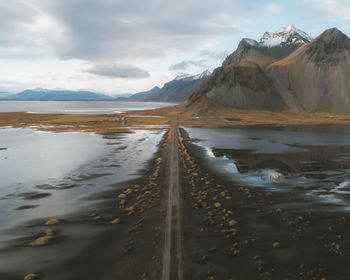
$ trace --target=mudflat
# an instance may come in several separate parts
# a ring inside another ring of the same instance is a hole
[[[33,235],[13,239],[0,252],[4,256],[25,250],[25,254],[18,259],[18,270],[0,271],[0,279],[22,279],[27,275],[34,277],[30,279],[230,279],[346,279],[350,274],[347,264],[350,259],[349,216],[347,211],[317,211],[297,208],[299,203],[307,203],[307,199],[298,192],[271,192],[267,189],[248,186],[241,182],[229,180],[211,168],[205,159],[205,151],[194,143],[180,126],[190,122],[198,126],[204,126],[204,120],[179,115],[175,120],[170,113],[162,115],[162,108],[153,113],[164,117],[160,118],[139,117],[124,124],[116,120],[109,122],[110,116],[93,116],[48,116],[45,121],[34,115],[20,124],[21,113],[10,115],[15,125],[24,126],[38,125],[38,129],[57,131],[86,129],[83,125],[91,125],[86,130],[101,133],[113,143],[119,143],[118,133],[130,132],[146,120],[144,125],[157,125],[168,126],[154,156],[132,181],[110,183],[109,189],[97,190],[87,197],[89,207],[78,209],[63,217],[54,217],[50,220],[31,221],[11,232],[20,236],[24,227],[32,229]],[[36,208],[38,203],[47,196],[46,191],[53,189],[48,185],[41,185],[40,192],[22,194],[27,203],[16,211],[21,212]],[[42,255],[50,261],[46,262],[32,260],[30,269],[20,267],[25,258]],[[3,116],[2,125],[11,125],[11,121]],[[68,184],[66,190],[75,189],[75,185]],[[90,178],[82,176],[79,184]],[[292,205],[286,209],[279,205]],[[246,151],[249,158],[255,156]],[[148,110],[141,113],[147,117]],[[64,128],[69,122],[72,127]]]

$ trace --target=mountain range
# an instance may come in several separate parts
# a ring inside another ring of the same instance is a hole
[[[137,93],[128,99],[135,100],[149,101],[172,102],[182,102],[187,100],[191,95],[194,91],[198,90],[203,81],[204,81],[212,74],[207,70],[197,75],[189,75],[187,74],[179,75],[174,79],[164,84],[163,88],[155,87],[149,91],[145,92]]]
[[[106,95],[89,91],[81,91],[59,90],[54,90],[42,89],[38,88],[36,89],[28,89],[16,94],[10,96],[11,99],[15,99],[38,100],[70,100],[77,99],[75,100],[84,99],[90,100],[103,99],[111,99],[111,97]]]
[[[192,76],[187,74],[179,75],[174,79],[164,84],[162,88],[156,86],[150,90],[133,94],[120,94],[112,96],[94,92],[88,91],[57,90],[41,89],[42,88],[28,89],[16,94],[1,94],[0,99],[47,100],[120,100],[143,101],[177,102],[182,102],[187,100],[195,90],[198,90],[202,82],[208,78],[211,73],[207,70],[200,74]]]
[[[111,96],[100,93],[89,91],[80,90],[80,91],[67,90],[59,89],[52,89],[54,90],[48,89],[36,88],[34,89],[28,89],[18,93],[13,94],[9,93],[4,93],[0,94],[0,99],[4,99],[27,100],[103,100],[124,99],[129,98],[133,94],[120,94]]]
[[[326,30],[321,35],[314,39],[302,31],[292,26],[288,26],[273,33],[265,33],[259,42],[251,39],[242,39],[238,46],[237,50],[227,57],[219,68],[215,69],[211,76],[203,82],[199,90],[194,93],[186,104],[187,108],[196,107],[196,104],[201,104],[201,108],[205,111],[206,105],[211,104],[238,109],[246,109],[280,111],[287,109],[293,112],[316,111],[324,111],[332,113],[350,113],[350,39],[336,28]]]

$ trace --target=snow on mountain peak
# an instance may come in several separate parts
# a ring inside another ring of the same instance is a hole
[[[210,76],[211,74],[212,73],[208,70],[205,70],[205,71],[201,73],[196,75],[184,74],[179,75],[173,80],[181,80],[190,81],[202,79]]]
[[[208,70],[205,70],[205,71],[192,77],[194,79],[192,80],[202,79],[210,76],[211,74],[212,73]]]
[[[191,75],[187,74],[179,74],[181,75],[177,75],[174,80],[181,80],[191,77]]]
[[[266,32],[260,40],[259,46],[260,45],[265,47],[286,46],[284,45],[300,44],[309,43],[312,39],[313,38],[303,31],[291,25],[282,28],[274,33]]]

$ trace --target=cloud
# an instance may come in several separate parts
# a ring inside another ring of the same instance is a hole
[[[164,56],[170,53],[187,51],[194,49],[213,36],[225,36],[239,33],[237,27],[242,21],[259,12],[259,1],[248,1],[248,4],[238,0],[222,0],[219,6],[215,0],[195,0],[189,1],[185,0],[171,1],[150,0],[144,1],[135,0],[123,1],[99,0],[35,0],[40,4],[40,8],[52,18],[60,28],[61,33],[57,40],[51,41],[59,59],[79,59],[103,62],[110,60],[129,63],[133,63],[156,57]]]
[[[271,2],[266,5],[266,10],[271,13],[277,14],[281,12],[282,10],[282,9],[277,3]]]
[[[192,65],[193,66],[201,68],[206,68],[205,62],[207,61],[205,60],[191,60],[187,61],[183,61],[179,63],[171,65],[169,68],[170,71],[174,71],[185,70],[190,66]]]
[[[86,71],[86,72],[97,75],[102,76],[113,78],[134,79],[148,78],[151,75],[146,71],[140,68],[131,65],[127,65],[106,64],[102,65],[96,65]]]
[[[189,65],[188,62],[184,61],[181,62],[176,64],[171,65],[169,68],[169,70],[174,71],[184,70],[188,68]]]
[[[308,10],[314,13],[316,9],[317,10],[322,13],[328,17],[345,20],[348,21],[350,20],[350,8],[349,1],[347,0],[305,0],[302,2],[312,9]]]
[[[200,52],[201,57],[202,56],[207,56],[215,59],[222,60],[226,58],[227,57],[229,53],[226,51],[221,51],[205,49]]]

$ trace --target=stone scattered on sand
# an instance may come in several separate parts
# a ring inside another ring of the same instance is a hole
[[[279,248],[280,247],[280,243],[278,242],[273,242],[272,245],[273,248]]]
[[[231,226],[231,227],[236,225],[237,224],[239,223],[235,220],[230,220],[229,222],[229,226]]]
[[[36,247],[48,245],[51,241],[55,239],[55,237],[53,235],[53,231],[49,229],[45,231],[45,235],[40,237],[33,241],[27,244],[29,245],[27,246]]]
[[[24,280],[33,280],[37,279],[38,276],[37,275],[33,273],[31,273],[27,274],[24,278]]]
[[[214,205],[217,209],[218,208],[222,206],[220,202],[215,202]]]
[[[118,218],[113,219],[115,220],[110,221],[110,224],[119,224],[120,223],[120,219]]]
[[[46,221],[44,225],[55,225],[59,223],[61,221],[57,220],[59,219],[54,218],[50,219],[47,221]]]
[[[132,189],[130,188],[127,189],[123,192],[126,194],[131,194],[132,193]]]

